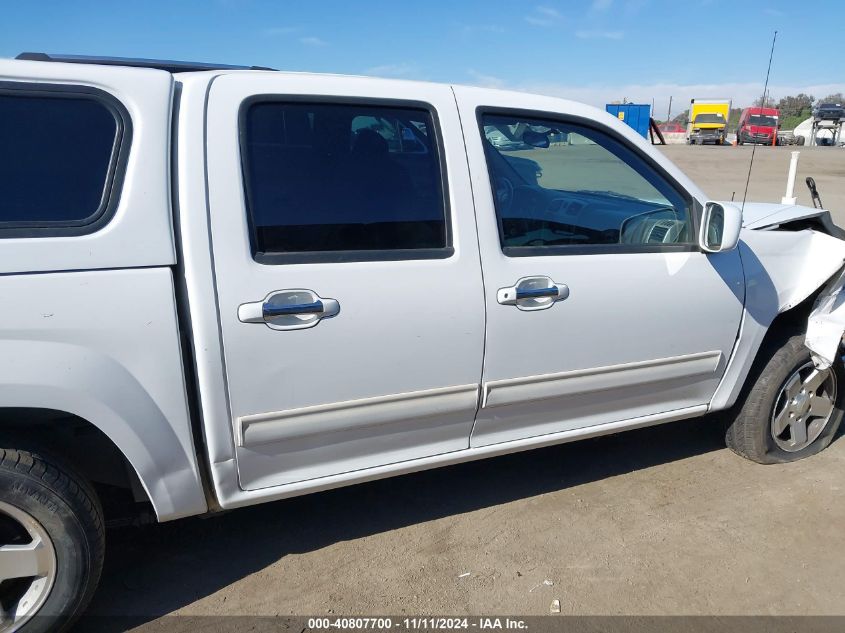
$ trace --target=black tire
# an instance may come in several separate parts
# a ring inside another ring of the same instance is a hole
[[[93,595],[100,577],[104,557],[105,537],[102,511],[95,492],[85,480],[66,467],[59,467],[54,460],[33,452],[9,448],[0,448],[0,500],[35,519],[51,541],[55,554],[55,579],[45,601],[34,617],[25,622],[20,630],[29,633],[66,630],[85,608]]]
[[[727,446],[736,453],[753,461],[763,464],[785,463],[799,460],[818,453],[831,443],[842,421],[845,403],[845,370],[840,363],[832,368],[836,394],[833,400],[833,410],[822,431],[817,438],[802,449],[792,452],[783,449],[775,442],[772,429],[772,416],[783,386],[796,371],[811,361],[810,351],[804,346],[804,334],[794,334],[774,342],[761,351],[760,361],[752,371],[741,399],[728,414],[729,421],[725,438]]]
[[[796,137],[796,142],[795,140],[796,145],[801,146],[805,145],[805,137],[801,135],[800,135]]]

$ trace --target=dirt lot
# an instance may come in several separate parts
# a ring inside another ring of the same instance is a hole
[[[552,599],[560,599],[562,614],[845,614],[845,441],[841,438],[819,456],[791,465],[763,467],[746,461],[725,450],[717,420],[704,418],[398,478],[237,511],[215,518],[186,520],[147,528],[111,530],[104,578],[90,610],[94,614],[136,615],[151,623],[165,614],[548,614]],[[664,150],[715,199],[728,199],[744,187],[750,147],[668,147]],[[799,177],[814,175],[824,202],[845,225],[845,150],[802,149]],[[790,148],[758,148],[749,200],[778,200],[782,196]],[[798,188],[800,202],[809,203],[803,183]]]
[[[808,175],[813,177],[825,208],[830,209],[835,223],[845,227],[845,149],[822,147],[799,147],[791,146],[777,147],[757,146],[748,194],[748,201],[779,202],[785,191],[791,151],[800,151],[800,155],[795,190],[799,204],[813,206],[805,180]],[[736,147],[707,145],[703,146],[669,145],[660,149],[683,170],[713,199],[728,200],[735,194],[735,200],[741,201],[743,195],[753,148],[749,146]]]

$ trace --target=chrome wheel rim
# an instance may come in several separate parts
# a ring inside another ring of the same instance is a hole
[[[54,546],[44,527],[33,517],[19,508],[0,501],[0,630],[14,631],[20,628],[40,610],[49,595],[55,581],[57,566]]]
[[[796,370],[784,383],[775,401],[770,425],[772,438],[778,447],[787,452],[797,452],[812,444],[823,432],[833,415],[836,398],[836,378],[832,369],[818,370],[811,361]]]

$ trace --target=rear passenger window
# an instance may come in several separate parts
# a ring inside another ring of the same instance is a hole
[[[261,263],[382,259],[415,259],[445,257],[451,253],[443,173],[432,114],[427,109],[344,103],[285,103],[273,101],[259,101],[246,105],[242,113],[242,153],[247,204],[254,258]]]
[[[116,108],[93,95],[64,91],[50,92],[39,87],[32,90],[5,89],[0,85],[0,214],[0,229],[7,235],[18,235],[31,230],[67,227],[85,227],[95,223],[110,209],[117,196],[112,190],[117,160],[124,134],[124,122]],[[8,229],[20,229],[9,234]]]

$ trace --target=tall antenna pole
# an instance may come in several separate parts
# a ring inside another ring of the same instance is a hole
[[[774,32],[768,65],[763,94],[761,102],[764,106],[767,92],[770,73],[777,34],[777,29]],[[752,148],[752,155],[750,160],[748,173],[742,204],[741,210],[744,211],[744,206],[746,201],[753,165],[754,158],[756,151],[757,144],[755,143]]]

